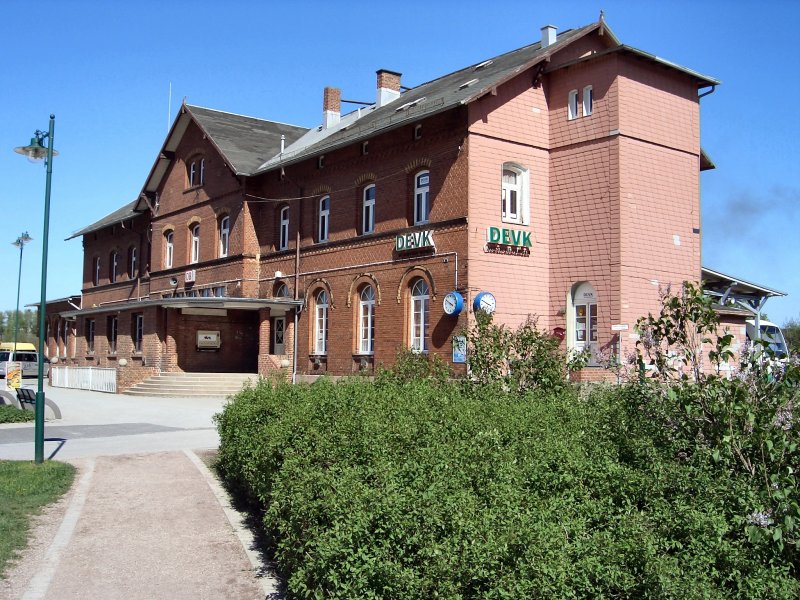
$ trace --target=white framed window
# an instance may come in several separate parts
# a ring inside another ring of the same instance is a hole
[[[422,279],[417,279],[413,284],[411,288],[410,317],[409,319],[410,327],[409,337],[410,341],[410,348],[412,352],[428,352],[428,344],[429,310],[430,291],[426,281]]]
[[[504,163],[502,167],[501,188],[501,218],[502,222],[528,225],[530,223],[529,176],[529,171],[516,163]]]
[[[100,281],[101,262],[99,257],[95,257],[93,263],[93,270],[92,281],[95,286],[99,285]]]
[[[137,248],[133,245],[129,250],[128,273],[129,279],[133,279],[136,275],[137,263]]]
[[[275,294],[275,298],[289,298],[290,294],[288,286],[284,283],[281,283],[277,288]]]
[[[415,176],[414,195],[414,225],[428,223],[430,206],[430,175],[429,171],[422,171]]]
[[[279,233],[278,250],[284,250],[288,249],[289,237],[289,207],[287,206],[280,209],[279,224]]]
[[[375,304],[375,289],[371,286],[365,286],[360,293],[359,310],[359,354],[374,354],[375,320],[374,310]]]
[[[111,283],[116,282],[118,270],[118,253],[115,251],[110,254],[109,279]]]
[[[591,85],[590,85],[583,88],[583,93],[582,114],[584,117],[592,115],[593,110],[593,89]]]
[[[328,241],[329,235],[330,204],[330,196],[325,196],[320,200],[319,207],[318,234],[318,242],[323,242]]]
[[[197,178],[197,165],[196,161],[192,161],[189,166],[188,171],[188,187],[192,187],[196,184]]]
[[[327,291],[321,290],[316,295],[315,302],[314,339],[314,354],[322,355],[327,354],[328,328],[328,315],[329,301]]]
[[[165,233],[165,245],[164,268],[170,268],[173,266],[174,250],[174,231],[169,231]]]
[[[502,175],[502,220],[508,222],[516,223],[520,222],[520,202],[522,193],[521,184],[521,177],[518,171],[513,168],[504,168]]]
[[[373,233],[375,229],[375,212],[376,186],[373,184],[366,187],[363,191],[362,214],[362,234],[366,234]]]
[[[570,90],[568,97],[568,119],[571,120],[575,119],[579,116],[578,113],[578,90]]]
[[[204,185],[205,181],[205,160],[203,157],[200,161],[199,166],[199,185]]]
[[[219,257],[227,257],[229,252],[230,221],[229,216],[225,216],[220,220],[219,231]]]
[[[199,261],[200,245],[200,224],[194,224],[191,229],[191,242],[190,263],[196,263]]]

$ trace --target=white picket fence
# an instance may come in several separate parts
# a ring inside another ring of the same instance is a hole
[[[116,369],[112,368],[84,367],[58,366],[51,366],[51,385],[54,387],[61,387],[115,393],[117,388],[116,375]]]

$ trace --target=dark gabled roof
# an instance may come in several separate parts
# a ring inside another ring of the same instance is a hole
[[[358,116],[352,114],[342,118],[342,125],[332,127],[330,131],[321,130],[319,135],[313,135],[314,130],[294,147],[288,147],[282,155],[274,156],[262,165],[258,172],[266,171],[277,166],[293,163],[313,155],[326,152],[372,135],[379,131],[391,129],[476,100],[491,92],[496,87],[516,76],[521,72],[543,61],[572,42],[596,30],[601,30],[609,37],[610,43],[617,44],[617,39],[604,23],[599,22],[578,29],[565,31],[559,34],[555,43],[542,49],[540,42],[512,51],[454,72],[418,86],[405,92],[397,99],[381,107],[373,106],[361,109]]]
[[[118,209],[92,224],[71,234],[65,241],[102,229],[109,226],[114,225],[138,216],[142,211],[136,209],[137,201],[135,200]]]
[[[186,105],[188,111],[237,174],[249,175],[270,158],[280,152],[281,136],[285,136],[285,144],[289,145],[306,133],[307,128],[219,111],[198,106]]]

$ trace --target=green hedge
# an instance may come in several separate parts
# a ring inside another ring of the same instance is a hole
[[[679,457],[653,439],[646,416],[632,409],[628,388],[599,389],[584,399],[568,388],[546,394],[511,397],[495,386],[471,386],[426,380],[405,383],[385,376],[376,382],[357,380],[334,384],[323,380],[313,385],[260,384],[239,394],[217,418],[221,439],[219,463],[223,475],[264,507],[264,525],[293,598],[554,598],[570,597],[797,598],[800,587],[790,568],[748,541],[730,508],[741,491],[736,481],[690,457]]]

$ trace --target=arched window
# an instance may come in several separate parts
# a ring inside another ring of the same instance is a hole
[[[192,161],[189,165],[187,171],[187,179],[188,187],[193,187],[197,182],[197,161]]]
[[[174,232],[170,230],[170,231],[165,232],[164,236],[165,240],[164,267],[166,268],[170,268],[173,266],[174,250]]]
[[[128,275],[129,279],[133,279],[136,277],[137,261],[138,260],[137,253],[137,247],[133,246],[129,248],[128,255]]]
[[[414,225],[427,223],[429,219],[430,203],[429,199],[430,191],[430,176],[429,171],[422,171],[415,176],[414,197]]]
[[[276,298],[290,298],[290,292],[288,286],[284,283],[280,283],[277,287],[274,294]]]
[[[118,267],[118,254],[115,250],[110,254],[109,261],[109,279],[110,283],[116,282]]]
[[[205,181],[205,160],[203,157],[200,161],[199,181],[199,185],[204,185]]]
[[[200,251],[200,224],[194,224],[191,228],[191,240],[190,259],[190,263],[196,263],[199,261]]]
[[[219,257],[227,257],[229,252],[230,219],[229,216],[224,216],[219,223]]]
[[[363,192],[362,207],[362,234],[369,234],[374,232],[375,228],[375,212],[376,186],[373,184],[364,188]]]
[[[315,297],[314,330],[314,354],[318,354],[322,355],[327,354],[328,328],[328,318],[329,298],[326,290],[320,290]]]
[[[95,257],[93,260],[92,271],[92,282],[95,286],[99,285],[100,281],[101,262],[99,257]]]
[[[374,308],[375,306],[375,289],[371,286],[367,285],[361,291],[359,305],[359,344],[358,346],[360,354],[374,354],[375,322]]]
[[[513,163],[504,163],[502,169],[501,196],[501,218],[503,222],[528,225],[530,220],[529,195],[529,181],[528,170]]]
[[[318,238],[317,242],[323,242],[328,241],[329,235],[330,202],[330,196],[325,196],[320,200],[319,207]]]
[[[289,237],[289,206],[285,206],[280,209],[279,218],[278,250],[284,250],[288,249]]]
[[[424,279],[419,278],[413,282],[410,293],[409,318],[410,329],[409,333],[410,349],[414,352],[428,352],[428,344],[429,310],[430,290],[428,284]]]

